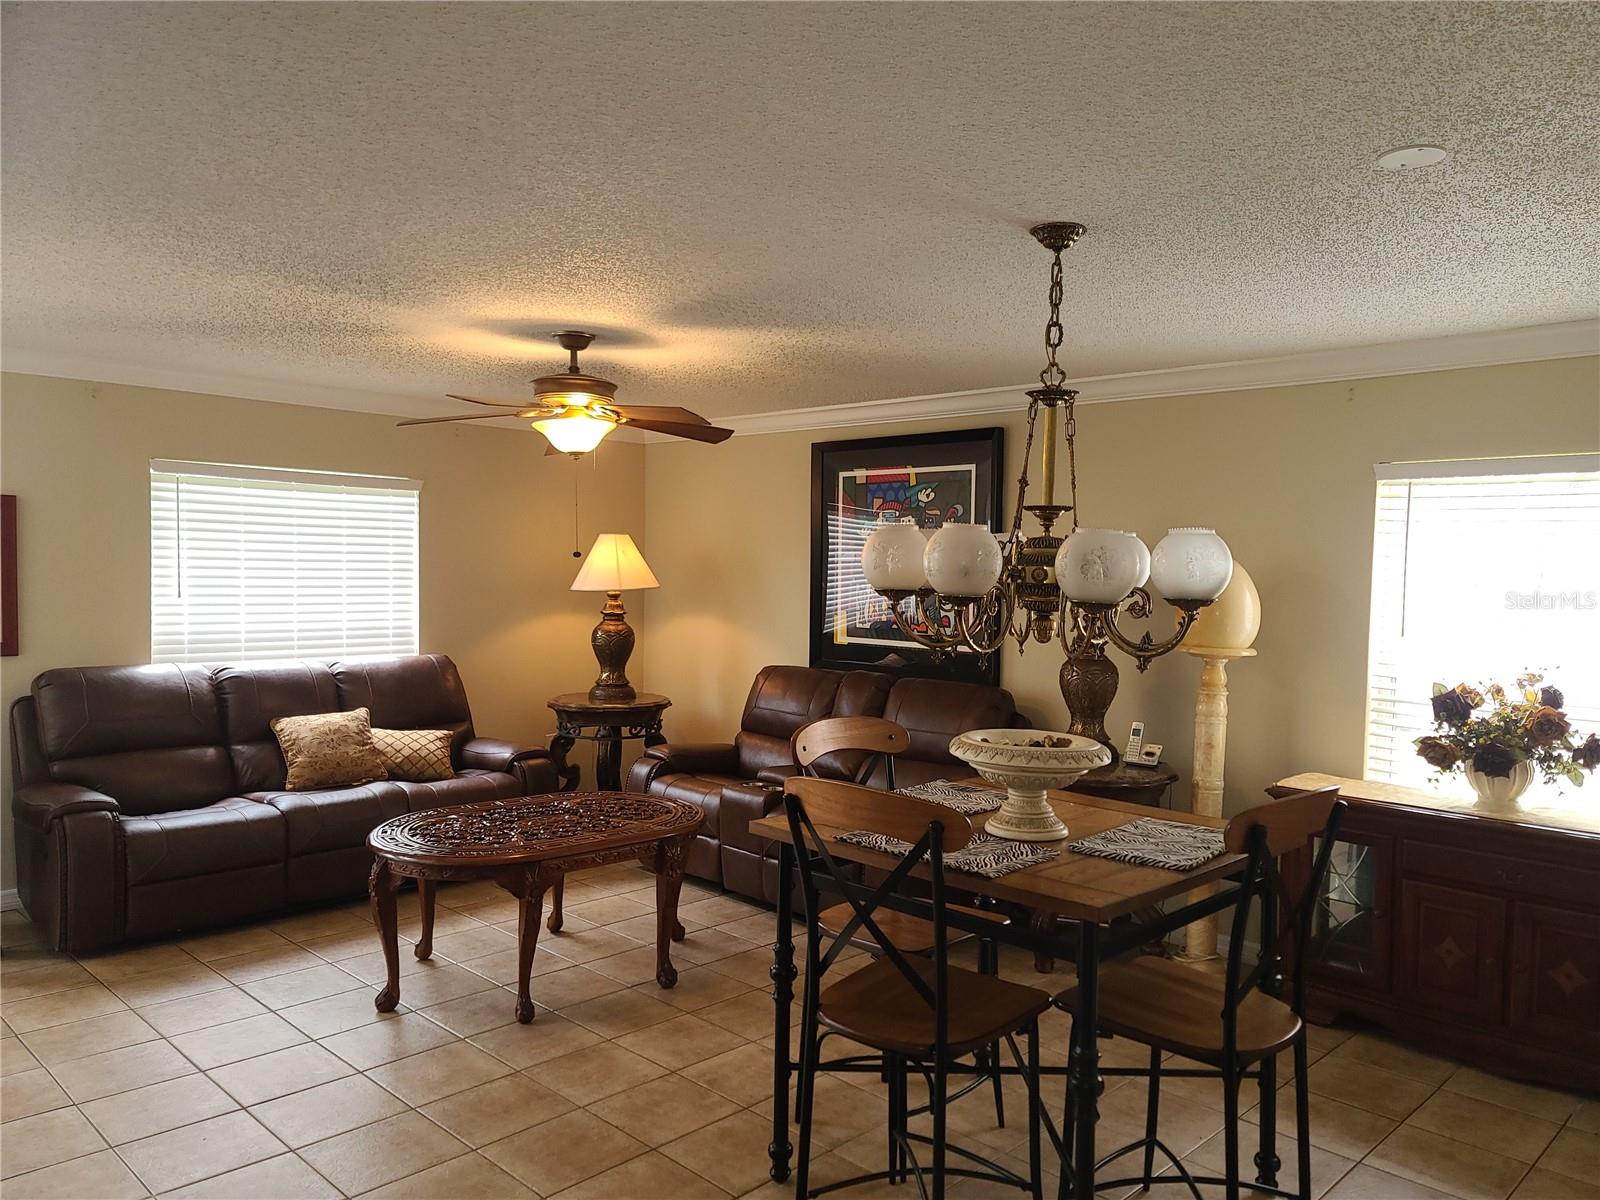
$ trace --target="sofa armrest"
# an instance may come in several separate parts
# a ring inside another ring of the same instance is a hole
[[[47,832],[52,823],[72,814],[92,812],[120,813],[120,808],[116,800],[108,795],[74,784],[51,782],[18,785],[14,791],[13,812],[19,823],[37,832]]]
[[[738,761],[736,748],[730,743],[700,744],[666,743],[645,749],[640,758],[660,761],[663,765],[658,772],[731,775],[737,772]]]
[[[544,746],[522,745],[499,739],[479,737],[465,743],[459,753],[460,767],[511,773],[514,764],[523,760],[549,758],[549,752]]]

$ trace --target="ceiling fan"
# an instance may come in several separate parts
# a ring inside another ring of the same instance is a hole
[[[550,441],[546,454],[565,453],[575,458],[595,449],[603,438],[622,424],[642,430],[714,444],[726,440],[734,431],[711,425],[704,417],[682,407],[619,405],[614,402],[616,383],[580,372],[577,355],[595,340],[595,334],[569,330],[552,335],[571,357],[567,371],[535,378],[533,403],[450,394],[450,398],[507,411],[407,420],[397,423],[404,426],[487,419],[513,415],[520,418],[532,418],[531,424]]]

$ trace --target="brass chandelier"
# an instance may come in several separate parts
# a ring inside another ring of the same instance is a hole
[[[1038,387],[1028,391],[1027,433],[1010,530],[1000,539],[984,526],[948,524],[928,536],[910,520],[882,525],[865,541],[861,561],[868,584],[887,601],[897,630],[905,637],[939,654],[998,651],[1010,637],[1021,652],[1030,643],[1059,641],[1065,656],[1058,681],[1070,715],[1069,732],[1095,739],[1117,755],[1103,724],[1119,683],[1118,667],[1106,652],[1109,645],[1132,657],[1142,673],[1153,660],[1177,649],[1200,611],[1222,594],[1232,576],[1233,560],[1227,545],[1209,528],[1173,528],[1151,552],[1136,535],[1117,530],[1080,528],[1077,493],[1075,391],[1068,386],[1057,356],[1062,343],[1063,253],[1087,232],[1076,222],[1051,222],[1033,227],[1030,232],[1052,255],[1048,318],[1045,328],[1046,363]],[[1157,642],[1148,631],[1136,639],[1119,628],[1120,619],[1149,619],[1155,608],[1147,581],[1178,611],[1176,632]],[[1040,455],[1041,503],[1029,503],[1029,466],[1041,411],[1044,417]],[[1058,442],[1064,441],[1067,464],[1067,504],[1056,503]],[[1036,519],[1040,532],[1023,537],[1024,513]],[[1055,526],[1070,516],[1067,535],[1057,536]]]

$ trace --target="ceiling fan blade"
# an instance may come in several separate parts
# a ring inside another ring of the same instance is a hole
[[[709,426],[710,422],[700,415],[684,408],[672,406],[607,405],[620,416],[631,423],[650,420],[692,425],[696,424]]]
[[[712,426],[708,423],[701,424],[662,420],[630,419],[625,427],[648,431],[713,444],[721,443],[732,436],[734,430]]]
[[[528,401],[509,401],[452,394],[447,394],[448,398],[459,400],[480,405],[521,409],[528,407]]]
[[[442,417],[404,420],[397,423],[397,426],[408,426],[450,422],[490,419],[513,417],[520,415],[515,413],[507,412],[497,412],[495,413],[475,413]]]

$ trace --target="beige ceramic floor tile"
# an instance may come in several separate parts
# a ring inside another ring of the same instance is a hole
[[[1385,1036],[1357,1031],[1328,1056],[1330,1060],[1351,1061],[1363,1063],[1434,1086],[1442,1085],[1456,1071],[1456,1063],[1404,1045]]]
[[[579,930],[569,929],[558,935],[547,935],[541,938],[538,953],[543,954],[548,949],[571,963],[585,963],[639,948],[642,943],[604,928]]]
[[[1512,1200],[1594,1200],[1600,1189],[1593,1179],[1580,1180],[1567,1175],[1535,1166],[1512,1193]]]
[[[43,1065],[52,1066],[112,1049],[154,1040],[159,1036],[155,1030],[130,1009],[68,1024],[41,1029],[20,1036],[24,1045]]]
[[[171,1039],[173,1045],[198,1066],[207,1070],[267,1053],[305,1041],[306,1037],[301,1031],[275,1014],[270,1013],[178,1035]]]
[[[78,959],[84,968],[103,982],[109,982],[150,972],[166,970],[190,964],[195,960],[178,946],[167,944],[154,944]]]
[[[1327,1193],[1354,1165],[1354,1161],[1312,1145],[1311,1158],[1312,1200]],[[1222,1176],[1226,1169],[1225,1142],[1220,1132],[1184,1156],[1185,1163],[1192,1171],[1197,1163],[1206,1174]],[[1291,1190],[1297,1188],[1299,1180],[1296,1142],[1291,1138],[1279,1136],[1276,1151],[1282,1164],[1278,1174],[1278,1186]],[[1240,1154],[1241,1172],[1246,1180],[1254,1178],[1253,1160],[1259,1145],[1259,1127],[1247,1122],[1240,1122]]]
[[[230,982],[206,965],[192,960],[182,966],[138,975],[110,982],[106,985],[130,1007],[137,1008],[220,990],[231,987]]]
[[[1469,1200],[1504,1200],[1519,1182],[1528,1169],[1526,1163],[1411,1126],[1403,1125],[1367,1156],[1366,1164]]]
[[[1360,1164],[1351,1169],[1327,1194],[1326,1200],[1457,1200],[1449,1193],[1440,1191],[1410,1179],[1391,1174],[1366,1164]]]
[[[649,996],[628,989],[582,1002],[562,1010],[563,1016],[605,1037],[613,1038],[678,1017],[678,1010]]]
[[[587,1111],[576,1110],[484,1147],[480,1153],[542,1196],[548,1196],[642,1153],[646,1146]]]
[[[114,1152],[103,1150],[98,1152],[12,1178],[7,1183],[5,1191],[8,1200],[132,1200],[148,1196],[147,1190]]]
[[[616,1043],[671,1069],[678,1070],[738,1047],[745,1039],[722,1027],[702,1020],[693,1015],[686,1014],[616,1039]]]
[[[1392,1132],[1398,1125],[1394,1120],[1315,1093],[1310,1093],[1308,1104],[1312,1144],[1358,1161]],[[1293,1091],[1286,1087],[1280,1094],[1278,1113],[1278,1126],[1281,1131],[1292,1134],[1294,1126]]]
[[[751,903],[732,896],[722,895],[686,904],[680,902],[679,919],[688,929],[693,921],[699,927],[716,926],[739,920],[766,911]],[[773,920],[769,912],[768,919]]]
[[[459,965],[498,986],[514,985],[518,979],[519,959],[517,950],[509,950],[467,960]],[[541,946],[530,968],[530,978],[535,979],[573,967],[573,963],[557,954],[548,952]],[[537,1000],[538,989],[536,984],[533,990]]]
[[[770,1123],[749,1112],[739,1112],[665,1145],[661,1152],[691,1171],[709,1180],[732,1195],[740,1195],[761,1185],[766,1178],[770,1165],[767,1153],[772,1131]]]
[[[1586,1181],[1600,1181],[1600,1135],[1568,1128],[1562,1130],[1545,1153],[1537,1162],[1540,1167]]]
[[[371,928],[360,928],[307,939],[297,944],[327,961],[336,962],[372,954],[376,936]]]
[[[119,997],[99,983],[5,1004],[5,1017],[8,1024],[18,1035],[118,1012],[128,1007]]]
[[[369,1071],[370,1077],[411,1105],[421,1106],[509,1073],[511,1069],[506,1063],[463,1041],[454,1041],[433,1049],[389,1063]]]
[[[0,1037],[0,1078],[37,1069],[40,1063],[16,1036]]]
[[[382,1087],[360,1075],[351,1075],[254,1106],[250,1113],[290,1148],[297,1148],[383,1120],[406,1110],[406,1105]]]
[[[1342,1048],[1310,1067],[1308,1074],[1310,1091],[1399,1120],[1408,1116],[1435,1090],[1430,1085],[1351,1058],[1340,1059]]]
[[[554,1200],[667,1200],[726,1200],[726,1193],[711,1183],[657,1152],[652,1151],[629,1160],[557,1194]],[[786,1195],[793,1197],[792,1185]]]
[[[510,1075],[487,1082],[427,1105],[419,1111],[468,1144],[477,1147],[496,1141],[572,1110],[573,1104],[557,1093],[522,1075]]]
[[[437,956],[457,963],[490,954],[494,954],[516,949],[516,938],[495,928],[471,921],[458,932],[444,933],[436,927],[432,952]]]
[[[614,955],[590,961],[587,965],[591,970],[611,978],[628,987],[655,982],[657,971],[657,955],[653,946],[643,946]],[[667,989],[658,989],[664,993]]]
[[[753,1040],[772,1035],[774,1030],[774,1003],[771,996],[751,989],[740,994],[698,1010],[694,1013],[699,1018],[720,1026],[744,1038]],[[795,1004],[792,1010],[795,1017],[799,1016],[799,1005]]]
[[[430,962],[420,971],[402,978],[400,992],[402,1002],[414,1009],[427,1007],[496,987],[492,981],[479,974],[448,962]],[[514,1007],[514,998],[507,996],[508,1007]]]
[[[352,1196],[408,1176],[467,1152],[467,1146],[416,1112],[407,1112],[303,1148],[299,1154],[317,1171],[345,1193]]]
[[[105,1149],[106,1143],[81,1112],[74,1108],[62,1108],[40,1114],[6,1122],[0,1128],[0,1141],[4,1147],[4,1154],[0,1158],[0,1174],[7,1178]]]
[[[180,941],[178,946],[199,961],[207,962],[270,950],[287,949],[288,941],[265,926],[251,925]]]
[[[283,1145],[245,1112],[234,1112],[126,1144],[118,1152],[151,1191],[160,1193],[283,1153]]]
[[[1462,1066],[1444,1084],[1445,1090],[1464,1094],[1507,1108],[1513,1109],[1560,1124],[1568,1120],[1583,1102],[1582,1096],[1511,1080],[1468,1066]]]
[[[751,943],[747,940],[714,928],[691,929],[685,940],[673,946],[673,957],[675,962],[679,961],[696,964],[711,964],[751,950]],[[770,967],[771,956],[769,952],[768,959]]]
[[[322,964],[324,960],[296,945],[286,943],[282,945],[214,960],[208,965],[237,985],[241,985],[282,974],[308,969]]]
[[[419,1010],[421,1015],[463,1038],[497,1028],[515,1021],[515,1000],[513,995],[503,989],[496,988]]]
[[[231,986],[224,990],[211,991],[193,996],[176,999],[138,1009],[138,1014],[162,1035],[169,1037],[266,1013],[268,1009],[243,991]]]
[[[530,988],[535,1002],[550,1009],[564,1009],[591,999],[625,990],[626,985],[618,980],[585,966],[571,965],[538,977]]]
[[[294,1154],[283,1154],[202,1181],[165,1194],[161,1200],[337,1200],[342,1194]]]
[[[1600,1133],[1600,1100],[1590,1100],[1582,1102],[1569,1119],[1568,1125],[1573,1128],[1581,1131],[1593,1133]]]
[[[684,1069],[682,1075],[742,1105],[754,1105],[771,1098],[772,1092],[772,1051],[755,1044],[748,1043],[735,1049]]]
[[[25,968],[0,972],[0,1004],[8,1004],[43,995],[94,985],[98,980],[77,963],[69,958]]]
[[[536,1195],[512,1177],[479,1154],[469,1154],[448,1161],[365,1194],[360,1200],[437,1200],[441,1197],[471,1197],[475,1200],[540,1200]],[[610,1200],[624,1200],[620,1195]]]
[[[241,984],[243,990],[273,1010],[279,1010],[331,996],[357,990],[368,991],[368,985],[332,964],[323,964],[298,971],[277,975]]]
[[[738,1111],[731,1101],[678,1075],[667,1075],[631,1088],[589,1106],[589,1110],[647,1145],[659,1146]]]
[[[663,990],[656,987],[653,980],[641,986],[648,993],[684,1011],[695,1011],[742,994],[750,989],[740,981],[716,972],[679,964],[679,978],[675,987]]]
[[[704,964],[705,969],[716,971],[738,980],[753,988],[758,988],[766,984],[770,985],[770,973],[773,963],[771,951],[764,949],[748,949],[741,953],[718,959]],[[825,977],[825,982],[832,983],[849,973],[848,965],[852,960],[842,955]]]
[[[49,1071],[40,1067],[31,1070],[9,1074],[0,1079],[0,1115],[8,1122],[70,1105],[72,1101],[59,1085]]]
[[[665,1068],[612,1043],[604,1042],[540,1064],[531,1074],[532,1078],[564,1096],[575,1104],[586,1105],[665,1074]]]
[[[241,1105],[251,1106],[304,1090],[353,1073],[354,1068],[316,1043],[304,1043],[210,1070],[206,1073]]]
[[[342,933],[360,931],[377,940],[377,936],[368,918],[349,908],[341,908],[311,912],[272,922],[269,928],[282,936],[296,942]]]
[[[530,1024],[513,1023],[470,1037],[469,1041],[517,1069],[526,1069],[601,1042],[599,1035],[554,1013],[540,1012]]]
[[[65,1091],[79,1104],[196,1072],[192,1063],[165,1041],[152,1041],[101,1053],[55,1066],[52,1070]]]
[[[1495,1152],[1531,1164],[1539,1159],[1560,1129],[1556,1123],[1463,1094],[1441,1089],[1413,1113],[1406,1123],[1474,1146],[1492,1148]]]
[[[320,1040],[322,1046],[359,1069],[366,1070],[456,1040],[450,1032],[414,1013],[405,1013],[396,1018],[358,1027]]]
[[[375,1007],[376,989],[357,990],[282,1009],[279,1014],[310,1037],[321,1039],[346,1031],[382,1021],[398,1019],[410,1007],[403,1004],[393,1013],[379,1013]]]
[[[229,1112],[238,1107],[234,1100],[204,1075],[194,1074],[157,1083],[87,1103],[81,1109],[112,1146],[148,1137]]]

